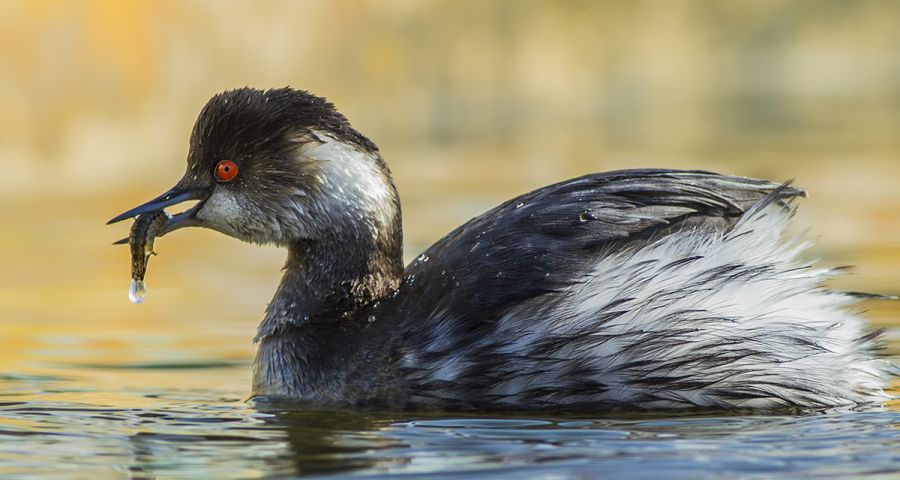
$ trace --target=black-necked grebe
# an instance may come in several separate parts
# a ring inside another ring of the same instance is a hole
[[[185,176],[169,192],[112,220],[117,221],[193,199],[200,203],[167,221],[165,233],[186,226],[203,226],[248,242],[281,245],[289,250],[284,276],[258,330],[253,386],[254,395],[309,400],[321,404],[456,408],[560,409],[712,407],[825,407],[883,400],[890,364],[875,358],[874,333],[866,333],[863,320],[848,309],[855,296],[825,289],[822,282],[835,271],[816,267],[798,257],[807,243],[784,239],[793,200],[804,192],[788,185],[698,171],[630,170],[589,175],[548,186],[508,201],[451,232],[403,269],[400,202],[388,168],[374,143],[358,132],[323,98],[288,88],[265,91],[243,88],[215,95],[201,111],[192,133]]]

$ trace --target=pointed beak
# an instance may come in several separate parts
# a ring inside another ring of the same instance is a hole
[[[184,189],[177,186],[156,198],[129,210],[109,220],[107,225],[136,217],[144,213],[167,208],[187,201],[200,200],[195,206],[170,218],[162,231],[160,236],[180,228],[191,226],[199,226],[202,222],[195,216],[211,193],[208,189],[203,188],[195,189]],[[115,244],[129,243],[127,238],[115,242]]]

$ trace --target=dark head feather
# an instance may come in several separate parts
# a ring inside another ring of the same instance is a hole
[[[245,156],[263,153],[276,153],[283,148],[290,145],[292,139],[311,130],[325,131],[342,141],[353,144],[368,152],[377,152],[377,146],[365,136],[353,129],[347,119],[328,100],[305,91],[288,88],[262,90],[245,87],[219,93],[211,98],[203,108],[195,124],[191,137],[191,163],[207,164],[225,158],[237,160]]]

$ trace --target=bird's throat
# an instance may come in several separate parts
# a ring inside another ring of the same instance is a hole
[[[287,396],[297,398],[319,397],[321,393],[335,394],[335,385],[340,383],[335,375],[344,370],[339,366],[343,353],[351,356],[354,349],[347,346],[362,339],[359,332],[371,307],[398,289],[402,276],[402,265],[399,258],[386,258],[370,245],[354,245],[350,242],[310,242],[297,242],[290,247],[283,277],[260,325],[255,340],[259,345],[254,368],[254,393],[258,395]],[[327,345],[336,341],[342,344]]]

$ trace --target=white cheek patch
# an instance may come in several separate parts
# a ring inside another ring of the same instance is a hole
[[[302,153],[320,162],[323,173],[324,194],[321,200],[325,208],[333,212],[341,212],[368,220],[375,220],[381,227],[373,225],[373,235],[393,221],[394,205],[393,199],[394,193],[385,174],[379,169],[376,156],[348,143],[343,142],[324,132],[314,131],[313,135],[320,141],[311,143]]]
[[[197,213],[196,216],[208,226],[227,234],[232,234],[236,231],[235,226],[241,217],[243,211],[236,197],[230,192],[221,188],[216,188]]]
[[[233,237],[256,244],[276,244],[283,245],[291,239],[300,237],[304,231],[302,223],[284,224],[270,214],[265,212],[252,202],[242,196],[224,188],[217,188],[205,202],[196,215],[207,227]],[[297,212],[302,214],[303,210],[301,206],[293,205]]]

